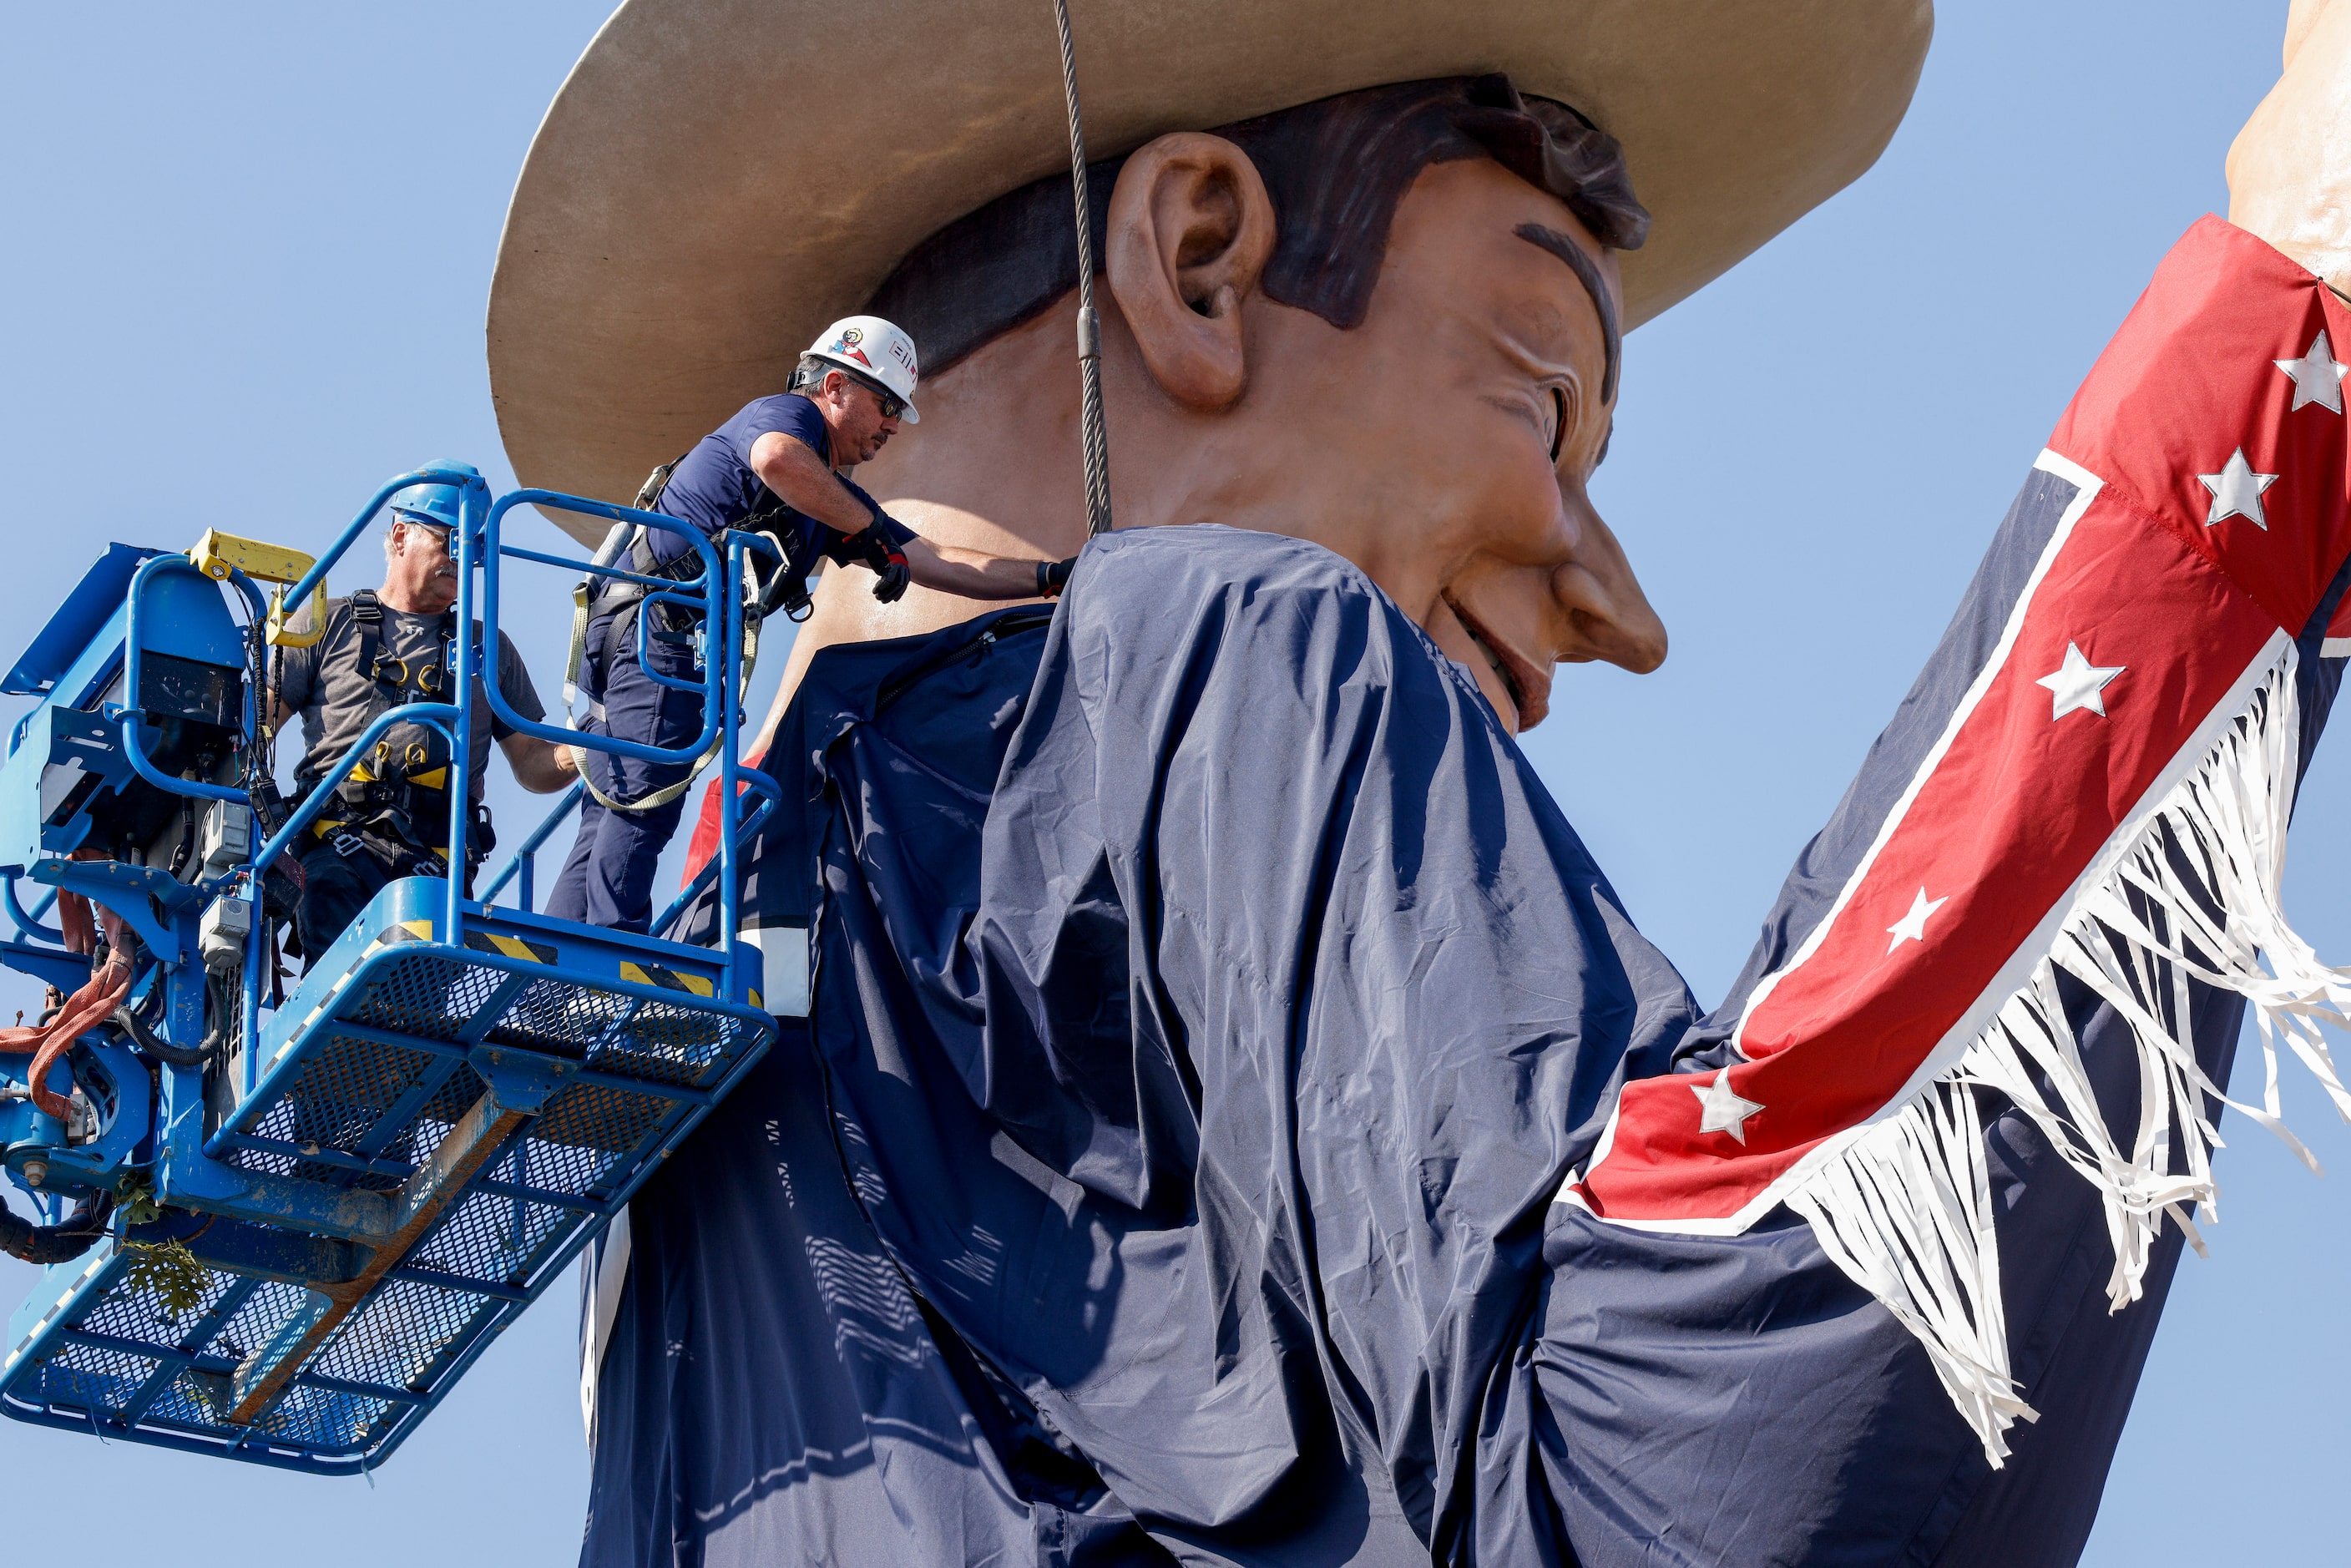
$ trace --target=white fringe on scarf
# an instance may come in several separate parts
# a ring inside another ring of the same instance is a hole
[[[2314,1172],[2318,1165],[2281,1120],[2276,1047],[2282,1039],[2351,1121],[2351,1101],[2316,1027],[2321,1019],[2351,1029],[2351,969],[2325,967],[2289,925],[2279,898],[2298,748],[2294,648],[2289,642],[2206,758],[2134,825],[2109,873],[2077,893],[2049,951],[1951,1070],[1808,1175],[1785,1201],[1807,1219],[1833,1262],[1885,1304],[1925,1346],[1943,1385],[1998,1468],[2009,1451],[2003,1434],[2016,1419],[2037,1419],[2011,1376],[1979,1096],[1987,1091],[2010,1102],[2100,1194],[2116,1262],[2107,1291],[2114,1312],[2137,1299],[2164,1215],[2171,1216],[2200,1254],[2204,1247],[2188,1208],[2217,1218],[2210,1152],[2222,1145],[2212,1119],[2223,1103],[2282,1137]],[[2125,1136],[2104,1119],[2058,993],[2061,972],[2114,1008],[2136,1040],[2140,1112]],[[2243,996],[2260,1025],[2267,1077],[2261,1108],[2230,1102],[2195,1061],[2189,981]]]

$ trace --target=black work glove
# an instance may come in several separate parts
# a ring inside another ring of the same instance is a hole
[[[885,530],[883,517],[879,516],[855,537],[862,561],[874,571],[877,580],[872,589],[873,598],[883,603],[893,603],[903,596],[911,580],[909,564],[902,549]]]
[[[1050,562],[1040,561],[1037,563],[1037,591],[1040,596],[1050,599],[1058,599],[1070,580],[1076,558],[1072,557],[1061,560]]]

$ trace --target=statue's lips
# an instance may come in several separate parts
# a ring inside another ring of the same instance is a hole
[[[1454,593],[1446,591],[1442,597],[1505,686],[1514,708],[1514,731],[1521,733],[1533,727],[1547,717],[1553,667],[1547,663],[1539,666],[1471,612]]]

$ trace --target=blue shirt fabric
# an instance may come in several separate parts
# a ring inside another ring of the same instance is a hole
[[[688,451],[674,470],[656,509],[691,524],[708,537],[739,525],[769,494],[751,465],[751,448],[763,434],[777,431],[790,436],[830,462],[828,433],[820,412],[810,399],[793,392],[756,399]],[[858,558],[849,545],[849,537],[793,508],[786,508],[779,531],[788,548],[812,565],[817,555],[844,564]],[[650,541],[655,560],[666,562],[689,548],[680,537],[663,532]],[[885,516],[880,522],[900,546],[914,536],[910,529]],[[835,475],[860,502],[879,515],[880,505],[844,476]]]

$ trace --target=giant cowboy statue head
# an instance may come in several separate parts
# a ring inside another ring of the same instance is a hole
[[[1078,3],[1074,17],[1087,131],[1113,509],[1120,527],[1212,522],[1311,538],[1353,560],[1477,679],[1504,721],[1522,729],[1542,719],[1558,661],[1604,660],[1645,672],[1664,658],[1667,637],[1627,559],[1649,549],[1635,519],[1603,520],[1585,490],[1609,444],[1625,332],[1700,287],[1870,166],[1907,108],[1932,28],[1929,0],[1706,1],[1667,8],[1624,0],[1186,1],[1148,7]],[[862,485],[933,540],[1018,555],[1071,555],[1086,535],[1071,316],[1077,255],[1053,18],[1043,0],[892,0],[877,8],[629,0],[601,32],[546,118],[515,195],[494,287],[488,339],[503,435],[524,483],[619,498],[746,400],[784,387],[799,348],[823,321],[864,308],[906,326],[924,357],[923,427],[860,472]],[[784,696],[812,652],[831,642],[933,630],[978,608],[919,588],[888,607],[836,580],[796,643]]]

